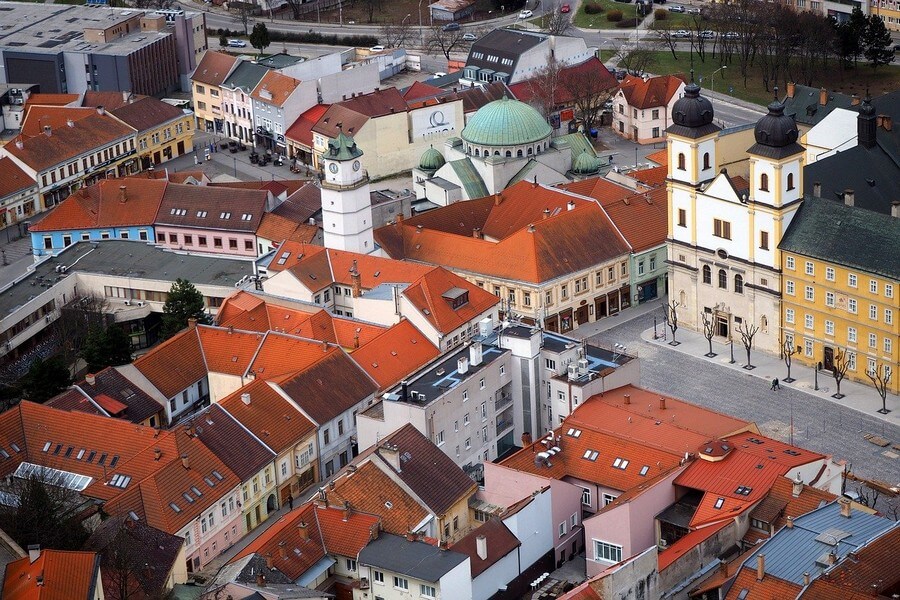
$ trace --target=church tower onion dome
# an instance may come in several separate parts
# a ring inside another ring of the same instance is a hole
[[[432,146],[423,153],[420,159],[419,168],[424,171],[436,171],[445,165],[445,160],[442,154]]]
[[[796,143],[799,137],[799,131],[794,116],[784,115],[784,105],[777,100],[768,105],[768,114],[764,116],[757,122],[754,132],[756,143],[762,145],[777,148],[781,148]]]
[[[593,156],[584,149],[576,158],[572,170],[575,174],[584,175],[593,174],[600,170],[600,162],[599,158]]]
[[[537,110],[527,104],[504,96],[503,98],[492,102],[479,109],[469,121],[460,134],[466,143],[475,146],[510,147],[530,144],[544,140],[551,135],[552,130],[549,124]]]
[[[713,123],[714,112],[711,101],[705,97],[700,95],[700,86],[692,82],[685,87],[683,96],[675,102],[672,111],[672,119],[675,124],[691,128],[698,128]]]

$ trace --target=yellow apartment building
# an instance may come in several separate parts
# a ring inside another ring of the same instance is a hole
[[[223,53],[207,50],[191,77],[192,100],[194,113],[196,120],[196,127],[202,131],[213,132],[222,132],[224,124],[221,95],[221,85],[240,62],[239,58]]]

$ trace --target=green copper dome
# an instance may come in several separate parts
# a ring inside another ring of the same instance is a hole
[[[423,153],[420,159],[419,168],[426,171],[436,171],[445,165],[445,160],[442,154],[432,146]]]
[[[360,157],[363,153],[358,147],[352,137],[346,135],[341,131],[337,137],[328,141],[328,150],[325,158],[340,161],[345,161],[354,159]]]
[[[543,140],[551,135],[551,127],[536,109],[522,102],[505,97],[487,104],[477,111],[462,131],[462,137],[468,144],[487,146],[513,146],[529,144]]]
[[[573,172],[577,174],[592,174],[597,172],[600,167],[600,161],[597,157],[593,156],[584,149],[576,158],[573,165]]]

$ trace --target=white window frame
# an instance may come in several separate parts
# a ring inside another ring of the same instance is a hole
[[[833,267],[826,267],[825,272],[825,276],[827,281],[835,281],[835,271]]]
[[[786,323],[790,324],[794,324],[795,320],[795,313],[794,309],[790,308],[787,308],[785,312],[785,319]]]
[[[622,561],[622,546],[601,540],[593,539],[594,558],[595,562],[602,562],[611,564],[615,564]]]
[[[815,272],[814,265],[811,261],[806,261],[805,264],[805,274],[810,276],[814,276]]]

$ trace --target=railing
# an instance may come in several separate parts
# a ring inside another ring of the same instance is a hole
[[[513,422],[512,418],[508,417],[507,418],[499,419],[496,424],[496,435],[498,436],[504,431],[512,426]]]
[[[495,412],[499,411],[512,403],[512,398],[511,394],[503,394],[494,399],[494,406]]]

